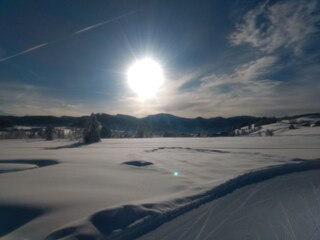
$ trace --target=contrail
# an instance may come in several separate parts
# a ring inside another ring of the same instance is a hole
[[[130,12],[113,18],[84,28],[73,33],[69,35],[59,39],[45,43],[40,44],[15,54],[5,57],[0,59],[0,62],[2,62],[16,57],[33,51],[44,47],[67,38],[68,37],[82,33],[101,26],[118,20],[122,18],[126,17],[133,14],[137,12],[139,10],[135,10],[135,11]]]
[[[73,35],[81,33],[92,29],[106,24],[112,22],[113,22],[120,19],[128,16],[133,14],[137,12],[138,10],[134,11],[133,11],[119,16],[102,22],[96,24],[82,29],[74,33]]]
[[[57,41],[52,41],[54,42],[51,42],[40,44],[36,46],[35,46],[23,51],[10,56],[0,59],[0,62],[5,61],[9,59],[14,58],[18,56],[23,55],[27,53],[43,47],[55,42]]]

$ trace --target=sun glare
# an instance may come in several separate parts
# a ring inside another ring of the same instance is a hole
[[[136,61],[129,69],[127,74],[128,78],[128,83],[132,90],[139,96],[140,100],[144,100],[152,98],[156,96],[156,93],[163,84],[164,80],[163,72],[161,67],[158,63],[153,60],[149,58],[147,58],[140,60]]]

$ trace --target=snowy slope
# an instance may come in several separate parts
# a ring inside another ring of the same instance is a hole
[[[263,240],[278,239],[297,239],[301,240],[306,239],[311,240],[320,239],[319,221],[320,219],[320,170],[314,170],[277,177],[261,183],[249,185],[237,190],[226,196],[210,202],[171,221],[164,224],[157,229],[139,238],[141,240],[162,239],[171,240],[222,239],[226,240],[245,239],[259,239]]]
[[[275,123],[261,126],[261,129],[255,131],[248,135],[254,136],[258,136],[259,134],[264,135],[267,130],[271,130],[272,131],[274,136],[312,136],[310,135],[319,136],[320,134],[320,127],[310,127],[302,126],[302,125],[298,123],[294,124],[295,128],[296,129],[289,129],[290,123],[286,122],[277,122],[279,123]]]
[[[42,141],[2,140],[0,144],[0,237],[7,239],[60,239],[75,236],[85,236],[94,240],[102,235],[121,239],[127,233],[128,239],[136,233],[143,234],[147,229],[144,224],[156,216],[158,224],[191,209],[206,196],[224,183],[245,173],[270,166],[287,164],[300,164],[302,159],[320,159],[319,135],[307,136],[252,137],[185,139],[187,138],[165,139],[109,139],[97,144],[83,146],[69,142],[59,141],[50,142]],[[153,164],[141,167],[122,164],[129,161],[145,161]]]

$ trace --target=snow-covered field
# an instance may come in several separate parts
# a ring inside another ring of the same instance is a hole
[[[260,239],[320,239],[320,170],[320,149],[320,127],[315,127],[311,133],[283,134],[283,136],[263,137],[205,138],[112,139],[95,144],[83,146],[69,141],[13,140],[0,140],[0,236],[4,239],[102,239],[133,239],[137,237],[148,239]]]

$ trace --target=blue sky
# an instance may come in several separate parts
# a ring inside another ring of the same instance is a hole
[[[0,8],[0,114],[25,115],[82,115],[96,112],[129,114],[140,117],[155,113],[164,112],[187,117],[207,117],[245,115],[267,116],[280,116],[312,112],[319,112],[320,92],[320,8],[318,0],[258,1],[204,1],[146,1],[72,1],[29,1],[1,0]],[[165,76],[165,83],[157,93],[156,98],[141,102],[134,92],[128,87],[126,74],[129,67],[135,60],[150,56],[162,65]]]

